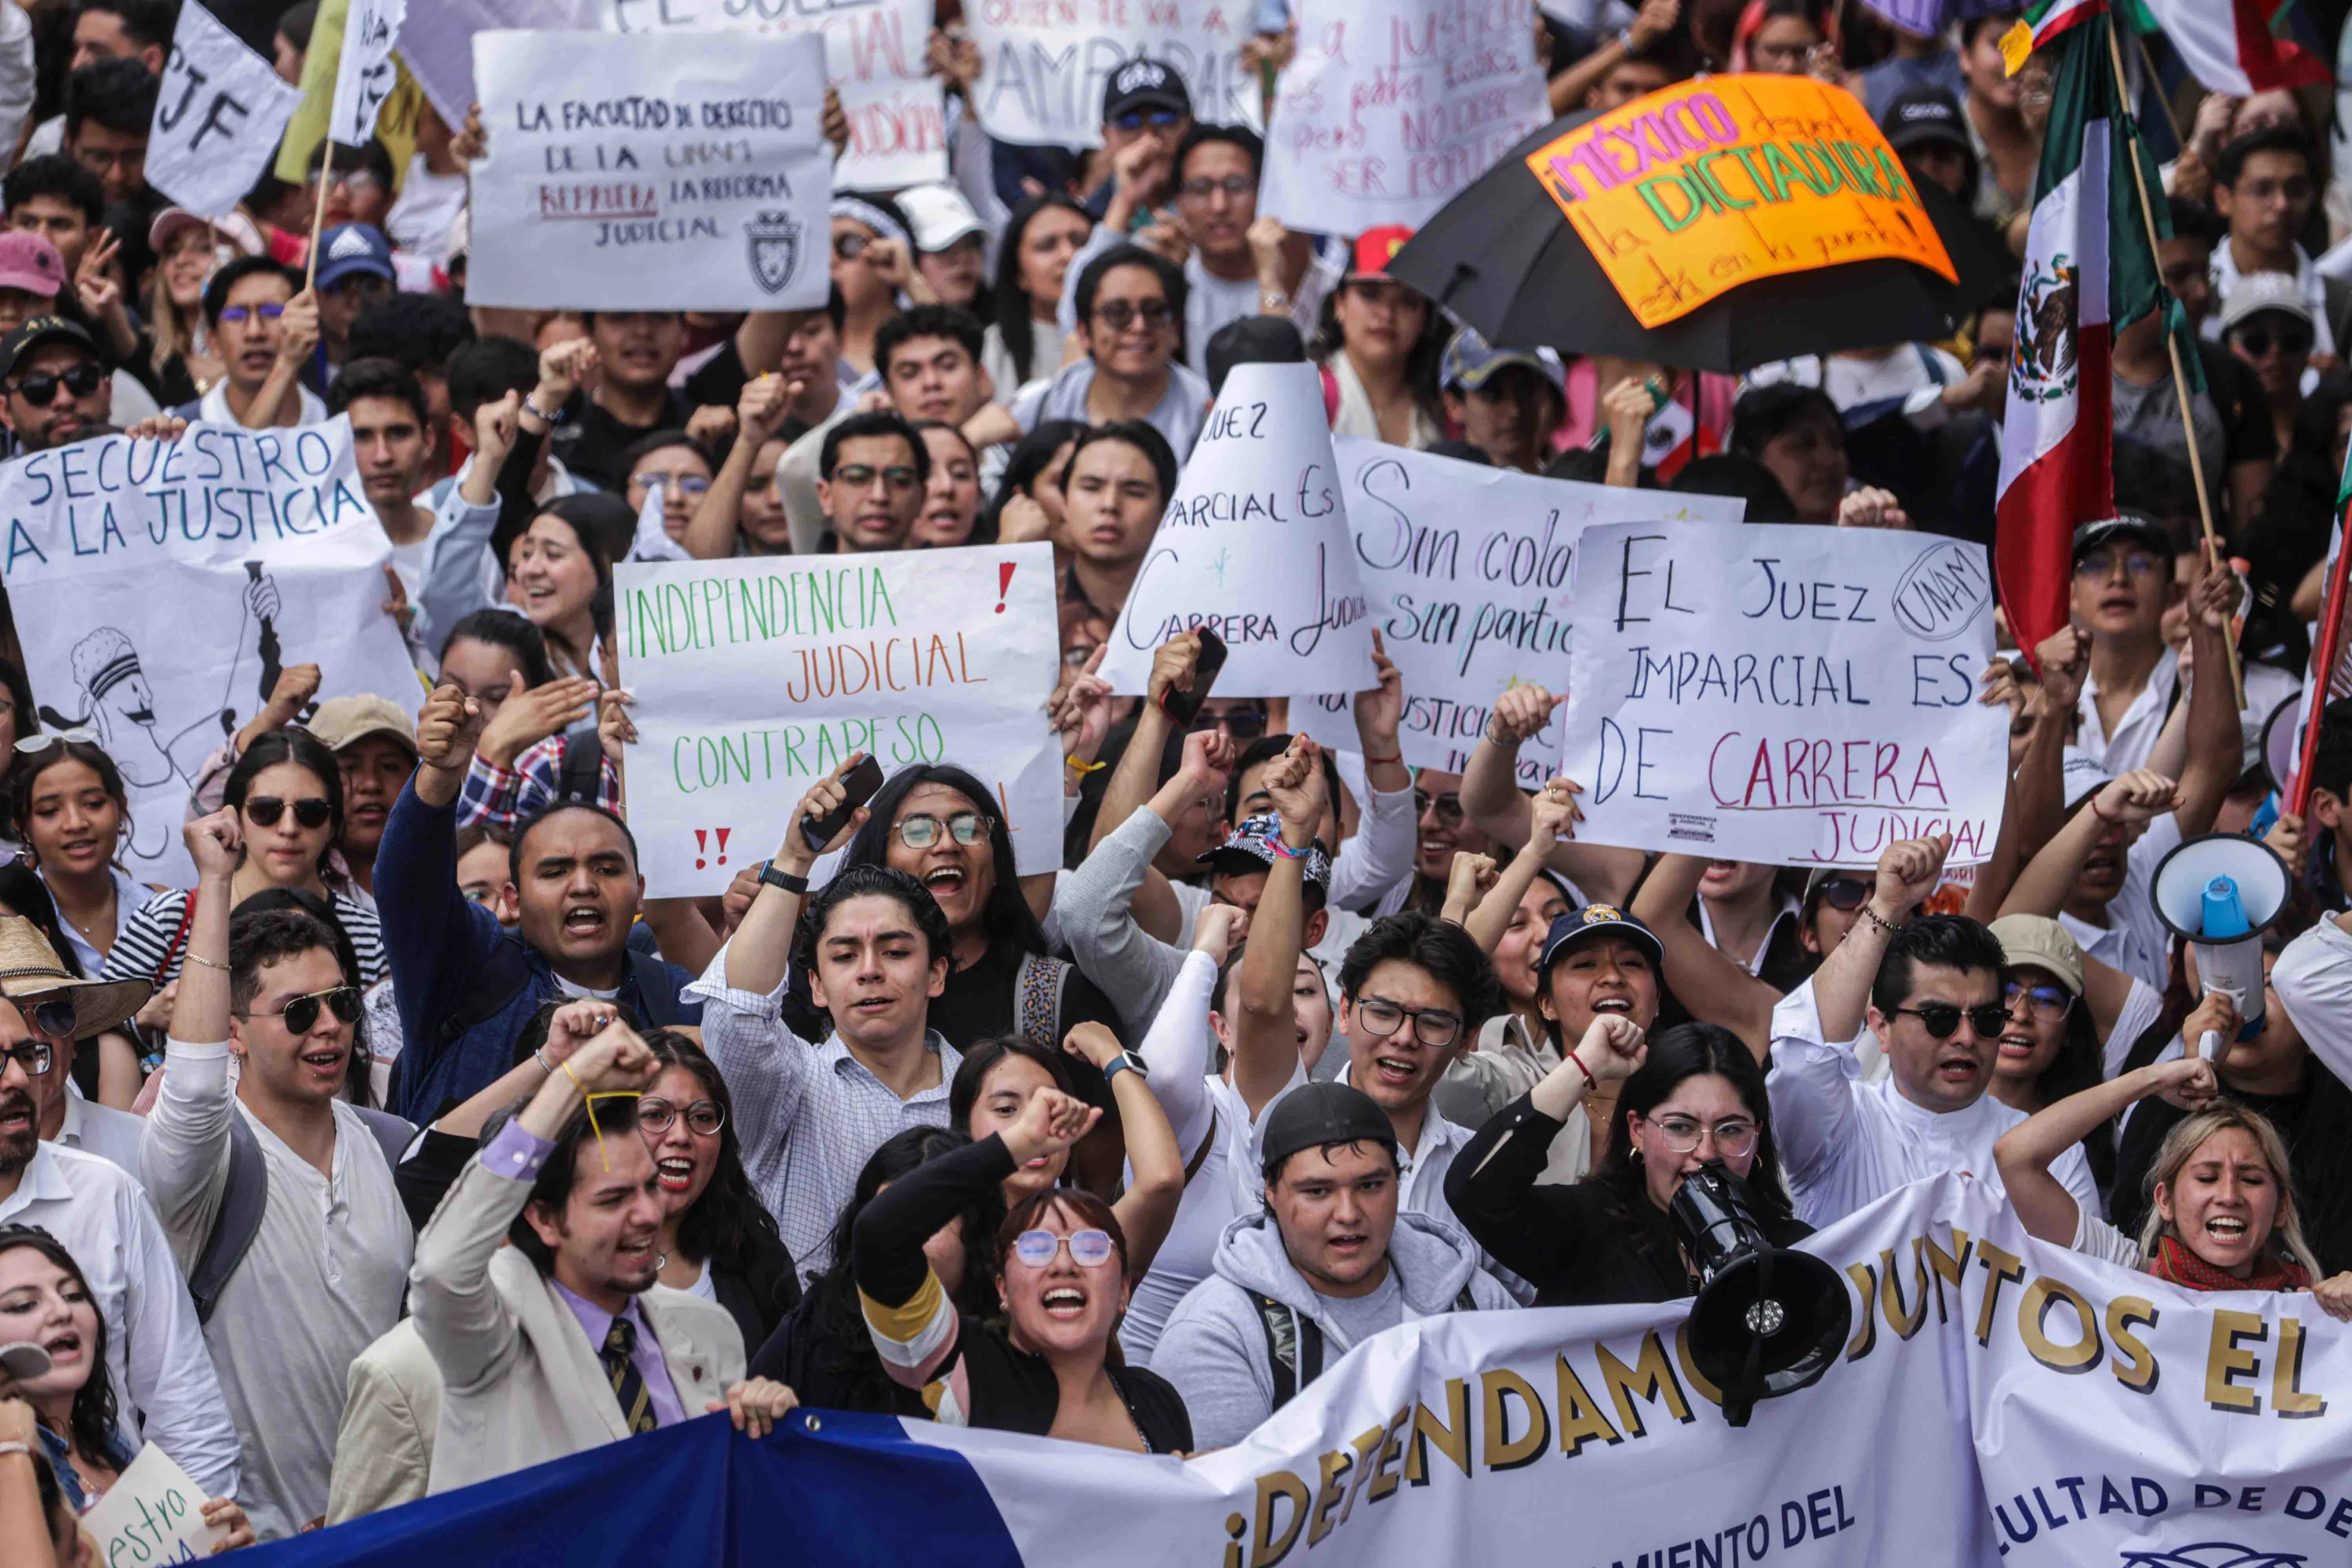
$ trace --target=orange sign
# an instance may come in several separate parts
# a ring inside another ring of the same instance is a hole
[[[1740,74],[1683,82],[1586,122],[1527,157],[1529,167],[1576,227],[1633,314],[1646,327],[1670,321],[1755,279],[1861,260],[1891,258],[1913,261],[1957,282],[1956,272],[1899,159],[1856,99],[1841,89],[1799,76]]]

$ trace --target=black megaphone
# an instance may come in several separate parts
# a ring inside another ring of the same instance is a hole
[[[1820,1379],[1832,1365],[1850,1332],[1852,1311],[1844,1281],[1834,1267],[1811,1254],[1773,1247],[1754,1215],[1743,1181],[1718,1160],[1711,1160],[1687,1176],[1667,1208],[1677,1237],[1703,1280],[1686,1324],[1692,1363],[1720,1392],[1724,1419],[1732,1426],[1745,1426],[1757,1401],[1798,1392]]]

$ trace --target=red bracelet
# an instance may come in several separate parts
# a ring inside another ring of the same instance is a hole
[[[1369,765],[1373,765],[1402,763],[1402,752],[1394,755],[1385,756],[1373,756],[1367,753],[1362,760]]]
[[[2108,817],[2098,807],[2098,795],[2095,791],[2089,800],[2090,808],[2095,817],[2101,822],[2112,825],[2121,825],[2119,819]]]
[[[1598,1081],[1588,1067],[1583,1063],[1572,1049],[1568,1055],[1567,1060],[1577,1067],[1586,1080],[1589,1093],[1598,1091]]]

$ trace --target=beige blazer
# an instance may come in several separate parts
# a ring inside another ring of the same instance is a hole
[[[443,1398],[439,1370],[411,1320],[403,1320],[354,1359],[349,1371],[346,1404],[339,1428],[326,1521],[331,1525],[427,1496],[430,1463]]]
[[[439,1368],[444,1394],[429,1465],[429,1492],[438,1494],[628,1436],[602,1364],[573,1313],[527,1257],[503,1244],[509,1226],[526,1203],[531,1183],[493,1173],[472,1158],[416,1240],[410,1300],[416,1331]],[[724,1308],[658,1284],[638,1297],[640,1310],[662,1351],[681,1405],[690,1419],[745,1375],[746,1355],[740,1331]]]

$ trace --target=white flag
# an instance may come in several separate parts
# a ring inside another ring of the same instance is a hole
[[[225,218],[257,182],[274,156],[285,128],[301,100],[300,90],[278,77],[271,64],[193,0],[182,8],[161,82],[146,159],[148,183],[187,211],[210,218]]]
[[[331,140],[345,145],[362,145],[373,136],[381,107],[395,88],[397,72],[391,55],[406,13],[406,0],[352,0],[343,35],[330,121]]]

